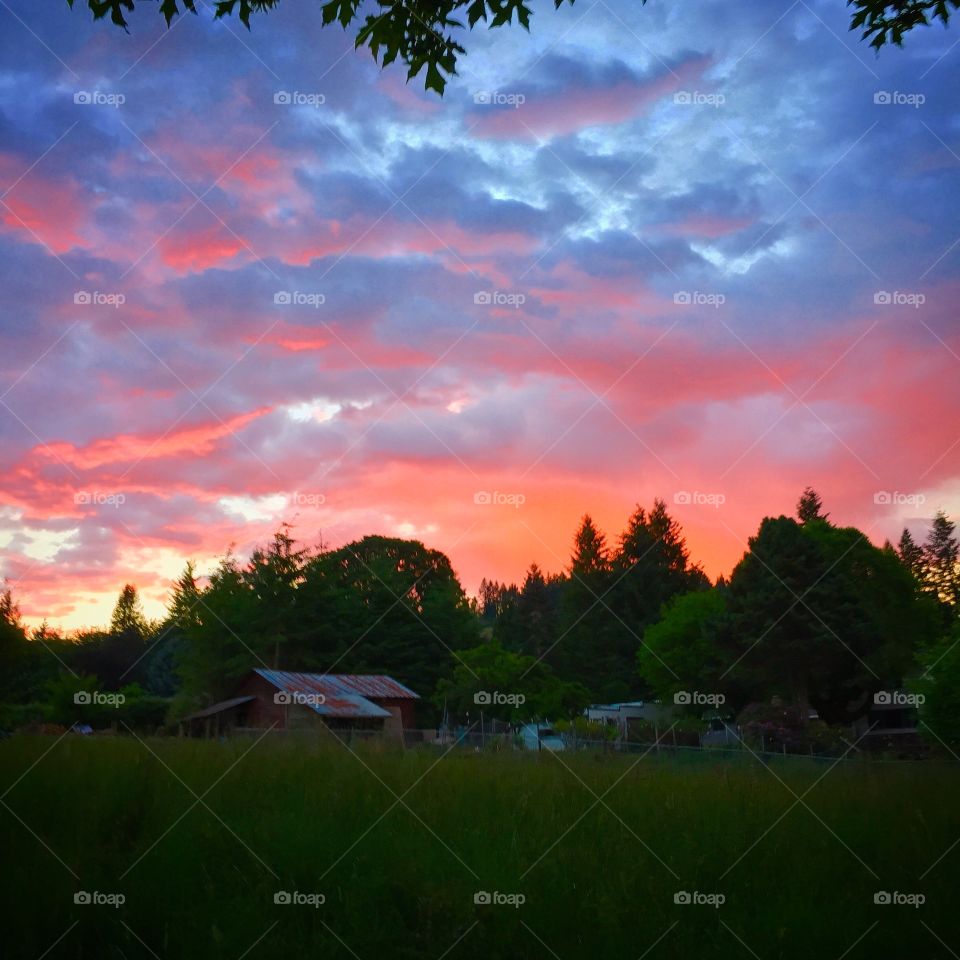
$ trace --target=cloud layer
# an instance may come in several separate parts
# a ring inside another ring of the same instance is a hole
[[[960,330],[957,323],[960,132],[954,97],[960,55],[937,27],[876,58],[847,31],[844,4],[831,0],[772,10],[767,2],[702,3],[694,13],[621,2],[538,12],[532,35],[515,29],[471,34],[466,58],[442,101],[376,66],[337,28],[320,30],[318,13],[287,4],[246,33],[239,25],[189,17],[165,32],[157,15],[136,17],[130,36],[76,13],[15,1],[2,13],[0,96],[0,443],[0,564],[28,614],[72,626],[101,621],[123,582],[136,581],[156,611],[184,559],[207,567],[233,543],[242,552],[287,520],[301,539],[337,544],[370,531],[418,537],[448,552],[469,591],[485,576],[516,579],[530,561],[561,569],[579,516],[587,510],[614,536],[635,504],[664,496],[684,525],[693,553],[714,576],[731,568],[763,514],[789,512],[806,483],[819,488],[835,520],[861,526],[879,541],[941,508],[960,513]]]

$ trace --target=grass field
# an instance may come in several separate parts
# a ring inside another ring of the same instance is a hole
[[[942,765],[828,763],[690,758],[452,753],[280,742],[229,742],[18,736],[0,743],[0,836],[3,852],[4,957],[282,958],[292,956],[450,958],[787,958],[946,957],[960,955],[960,844],[960,769]],[[925,896],[923,905],[874,904],[877,891]],[[77,891],[123,896],[123,905],[74,903]],[[674,903],[679,891],[724,897],[723,905]],[[475,904],[479,891],[524,898],[524,902]],[[274,903],[280,892],[325,898],[323,903]]]

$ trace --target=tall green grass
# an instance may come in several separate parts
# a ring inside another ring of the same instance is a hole
[[[284,958],[292,957],[507,958],[527,957],[658,958],[874,958],[879,954],[950,957],[934,933],[960,954],[960,912],[955,902],[960,872],[960,826],[960,770],[944,765],[842,764],[705,757],[695,763],[654,756],[486,754],[295,742],[276,739],[211,742],[69,737],[15,737],[0,743],[0,790],[9,809],[2,808],[4,957],[36,959],[65,933],[45,957]],[[923,907],[874,904],[877,890],[925,895]],[[123,894],[123,907],[73,904],[76,891]],[[473,904],[477,890],[524,895],[523,906]],[[324,894],[323,906],[274,904],[277,891]],[[724,895],[721,907],[674,904],[676,891]]]

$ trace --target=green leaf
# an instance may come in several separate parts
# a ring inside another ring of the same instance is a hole
[[[468,23],[471,28],[481,19],[486,20],[487,16],[485,0],[473,0],[468,9]]]
[[[428,66],[425,83],[425,89],[434,89],[441,96],[443,96],[446,82],[436,64],[431,61]]]

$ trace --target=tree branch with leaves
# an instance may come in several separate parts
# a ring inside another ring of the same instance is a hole
[[[400,59],[407,67],[408,82],[426,68],[424,86],[442,95],[449,77],[456,75],[457,59],[468,51],[456,38],[483,22],[489,29],[517,23],[529,32],[532,10],[530,0],[370,0],[377,7],[360,22],[363,0],[321,0],[321,26],[339,23],[345,31],[356,24],[355,48],[367,47],[382,69]],[[888,43],[901,47],[905,33],[938,20],[946,26],[959,0],[846,0],[853,9],[850,30],[862,29],[861,37],[877,50]],[[236,16],[249,30],[251,17],[277,9],[281,0],[214,0],[214,19]],[[109,18],[116,26],[128,30],[129,16],[135,12],[137,0],[87,0],[86,4],[96,20]],[[155,5],[169,26],[182,13],[198,14],[196,0],[163,0]],[[575,0],[553,0],[555,8],[574,4]],[[67,0],[69,6],[74,8],[76,0]]]

